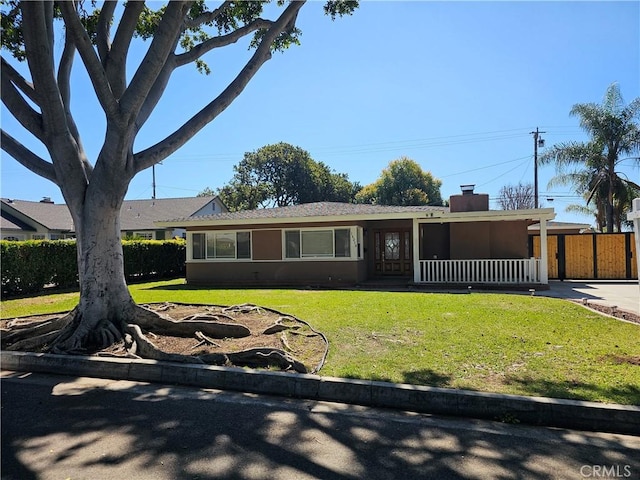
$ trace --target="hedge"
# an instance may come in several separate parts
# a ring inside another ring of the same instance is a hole
[[[28,294],[42,291],[46,287],[77,287],[78,281],[76,245],[74,240],[45,241],[0,241],[2,293],[6,295]],[[123,240],[125,278],[129,281],[174,277],[184,275],[185,269],[186,245],[184,240],[155,241],[151,240]]]

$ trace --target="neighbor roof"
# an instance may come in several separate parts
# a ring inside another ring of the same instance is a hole
[[[215,199],[216,197],[202,197],[173,198],[163,199],[129,200],[124,201],[121,211],[121,230],[149,230],[157,228],[153,223],[159,219],[166,218],[189,216],[196,213]],[[13,200],[2,198],[2,204],[14,209],[50,230],[74,231],[73,221],[66,204],[57,204],[45,202],[39,202],[20,200]],[[3,208],[3,229],[6,221],[16,224],[17,219]]]
[[[73,220],[69,211],[65,204],[57,204],[51,203],[9,199],[3,198],[2,203],[30,218],[44,227],[49,230],[70,231],[74,230]]]
[[[154,222],[160,219],[178,217],[187,217],[193,215],[212,201],[216,197],[197,197],[158,199],[140,200],[131,200],[125,201],[121,210],[121,230],[136,230],[140,229],[147,230],[157,228]]]

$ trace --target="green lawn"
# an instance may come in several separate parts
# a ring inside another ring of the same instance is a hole
[[[227,305],[249,302],[297,316],[326,334],[331,345],[328,359],[320,374],[330,376],[370,379],[504,393],[547,396],[640,405],[640,326],[605,317],[566,301],[535,296],[492,293],[453,294],[409,292],[339,291],[268,289],[198,289],[184,285],[182,280],[131,285],[131,292],[138,303],[170,301]],[[3,318],[68,310],[77,304],[77,293],[67,293],[1,302]]]

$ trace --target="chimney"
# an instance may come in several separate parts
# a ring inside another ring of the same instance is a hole
[[[54,201],[49,197],[43,197],[41,201],[40,199],[40,203],[54,204]]]
[[[450,196],[450,212],[461,212],[484,211],[489,211],[489,194],[478,194],[474,193],[475,184],[466,184],[460,186],[461,190],[461,194]]]
[[[473,195],[474,193],[475,184],[468,184],[464,185],[462,185],[460,186],[462,194],[463,195]]]

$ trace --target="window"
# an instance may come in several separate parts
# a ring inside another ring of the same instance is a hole
[[[192,236],[192,259],[204,259],[206,256],[206,234],[200,233],[193,233]]]
[[[301,231],[301,257],[333,257],[333,230],[313,230],[311,231]]]
[[[350,239],[351,237],[351,233],[349,229],[340,229],[335,231],[335,257],[351,257],[351,243]]]
[[[300,258],[300,230],[292,230],[290,231],[285,231],[285,258]]]
[[[194,233],[191,235],[192,241],[192,259],[251,259],[251,237],[250,232],[209,232],[207,233]]]
[[[138,232],[134,232],[133,236],[135,239],[148,240],[153,240],[154,238],[154,232],[140,231],[136,231]]]
[[[361,237],[360,229],[356,227],[350,227],[352,228],[330,229],[287,230],[284,232],[285,252],[285,258],[291,259],[300,258],[352,258],[352,254],[355,253],[355,258],[360,258],[359,240]]]

